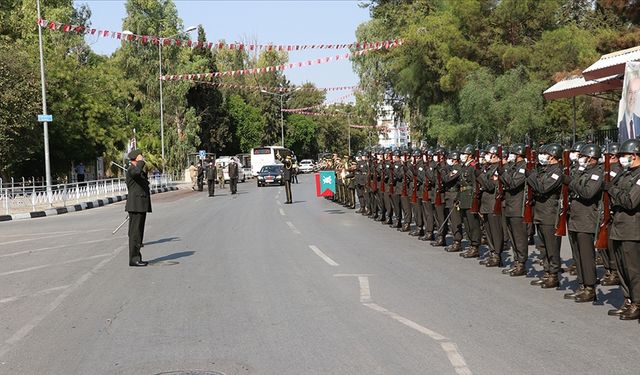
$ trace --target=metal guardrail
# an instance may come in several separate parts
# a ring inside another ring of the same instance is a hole
[[[50,194],[48,193],[45,185],[39,185],[32,180],[21,179],[18,183],[13,178],[9,181],[0,180],[0,200],[3,214],[8,215],[12,213],[33,211],[55,207],[64,207],[68,205],[78,204],[84,201],[126,194],[127,190],[125,178],[107,179],[52,185]],[[156,175],[149,178],[152,189],[168,186],[173,179],[168,175]]]

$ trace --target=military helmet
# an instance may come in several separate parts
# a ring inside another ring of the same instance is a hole
[[[579,141],[574,143],[570,150],[572,152],[580,152],[581,148],[587,143],[583,141]]]
[[[421,150],[416,148],[415,150],[414,148],[412,155],[415,157],[420,157],[422,155],[422,151]]]
[[[356,156],[358,157],[362,157],[363,155],[363,151],[357,151]]]
[[[429,156],[433,156],[435,153],[435,151],[433,147],[430,147],[427,151],[427,155]]]
[[[498,152],[498,146],[494,144],[491,144],[487,146],[485,151],[487,152],[485,153],[497,154]]]
[[[385,150],[385,154],[392,154],[393,150],[389,147],[388,146]]]
[[[457,150],[453,150],[449,152],[447,158],[455,160],[459,160],[460,158],[460,152],[457,151]]]
[[[435,154],[444,154],[442,155],[446,154],[446,151],[444,147],[440,146],[438,146],[434,151]]]
[[[463,154],[469,154],[469,155],[473,154],[475,150],[473,146],[471,144],[467,144],[461,149],[460,153]]]
[[[600,147],[594,144],[584,144],[580,149],[579,153],[582,155],[597,159],[599,159],[601,155],[601,152]]]
[[[617,154],[620,148],[620,144],[616,142],[612,142],[605,146],[604,154]]]
[[[543,153],[552,156],[558,160],[562,160],[563,148],[560,144],[554,143],[550,143],[545,146],[542,152]]]
[[[525,156],[525,148],[526,148],[524,144],[514,144],[511,148],[510,153],[512,153],[521,156]]]
[[[621,144],[619,149],[618,154],[640,154],[640,139],[628,139]]]
[[[397,150],[393,151],[393,156],[398,156],[398,158],[401,154],[400,150],[396,149]]]

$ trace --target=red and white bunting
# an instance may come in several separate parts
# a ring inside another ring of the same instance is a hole
[[[227,83],[207,81],[194,80],[193,82],[199,84],[205,84],[227,89],[238,89],[257,90],[255,91],[264,90],[274,92],[290,92],[294,90],[299,91],[317,91],[332,92],[339,91],[354,90],[359,89],[359,85],[353,86],[343,86],[323,88],[307,87],[273,87],[254,85],[247,85]]]
[[[158,79],[169,81],[195,80],[210,79],[217,77],[243,75],[247,75],[260,74],[268,72],[282,71],[297,68],[327,63],[342,60],[347,60],[353,56],[362,56],[372,51],[384,49],[392,49],[402,44],[401,41],[378,48],[373,48],[356,51],[349,53],[300,62],[283,64],[275,66],[219,72],[172,75],[163,75]]]
[[[403,42],[399,39],[384,41],[345,43],[311,44],[283,44],[285,45],[263,44],[226,43],[220,42],[216,43],[195,41],[172,38],[165,38],[157,36],[143,35],[128,33],[121,31],[113,31],[86,27],[81,25],[76,25],[66,24],[54,21],[39,19],[36,23],[41,27],[56,31],[61,31],[67,33],[72,32],[80,34],[86,34],[93,35],[97,37],[110,38],[131,42],[138,42],[144,44],[150,43],[157,46],[160,42],[164,46],[176,46],[188,48],[219,49],[259,51],[285,51],[289,52],[316,49],[352,49],[357,50],[386,48],[392,44],[397,44]]]
[[[355,95],[355,93],[351,92],[336,99],[328,103],[326,103],[314,106],[301,108],[289,109],[284,109],[281,111],[285,112],[294,113],[307,112],[318,109],[330,104],[339,103]]]

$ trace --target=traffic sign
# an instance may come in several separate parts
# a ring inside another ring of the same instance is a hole
[[[53,120],[53,116],[51,115],[39,114],[38,117],[38,122],[52,122]]]
[[[203,160],[206,158],[206,151],[204,150],[199,150],[199,157],[202,161]]]

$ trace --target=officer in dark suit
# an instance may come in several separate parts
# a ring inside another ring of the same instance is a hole
[[[238,179],[239,177],[238,165],[235,159],[232,158],[229,163],[228,166],[228,173],[230,181],[230,186],[231,194],[236,194],[237,190]]]
[[[130,165],[126,173],[126,183],[128,192],[125,209],[128,213],[129,217],[129,229],[128,233],[129,239],[129,265],[136,267],[147,266],[147,262],[142,261],[140,250],[143,236],[147,212],[152,212],[150,197],[150,193],[149,182],[144,168],[145,164],[141,150],[134,150],[129,153]]]
[[[215,190],[215,181],[217,177],[217,169],[213,161],[210,161],[206,171],[207,182],[209,197],[210,197],[214,196]]]
[[[562,161],[563,148],[558,144],[553,143],[547,145],[540,151],[539,160],[542,166],[539,171],[526,171],[527,181],[534,191],[535,195],[534,218],[538,235],[543,245],[540,249],[544,271],[544,275],[537,280],[532,281],[530,285],[536,285],[545,288],[556,288],[559,284],[558,274],[561,270],[560,250],[562,237],[555,236],[556,224],[558,219],[559,203],[563,178]]]
[[[498,170],[501,166],[501,160],[499,156],[499,146],[495,145],[490,145],[487,147],[485,160],[487,161],[486,169],[480,173],[477,179],[480,185],[482,192],[480,203],[480,213],[482,214],[484,226],[486,232],[490,253],[488,258],[481,261],[480,264],[490,267],[496,267],[500,266],[502,253],[504,248],[503,243],[502,215],[495,211],[496,202],[496,198],[498,191]]]
[[[630,300],[626,300],[624,306],[610,315],[617,315],[622,320],[635,320],[640,318],[640,232],[637,228],[640,228],[640,139],[629,139],[620,145],[619,154],[620,165],[626,170],[612,181],[604,185],[610,195],[613,214],[610,237],[614,244],[614,248],[620,252],[622,263],[618,271],[624,282],[629,287]]]
[[[292,204],[291,180],[293,171],[292,172],[293,167],[292,158],[288,155],[283,161],[281,156],[278,152],[276,156],[278,160],[282,161],[284,166],[283,169],[283,178],[285,185],[286,196],[286,200],[285,204]]]
[[[197,172],[197,179],[198,191],[203,191],[204,179],[205,175],[203,165],[202,167],[202,162],[200,162],[198,163]]]

